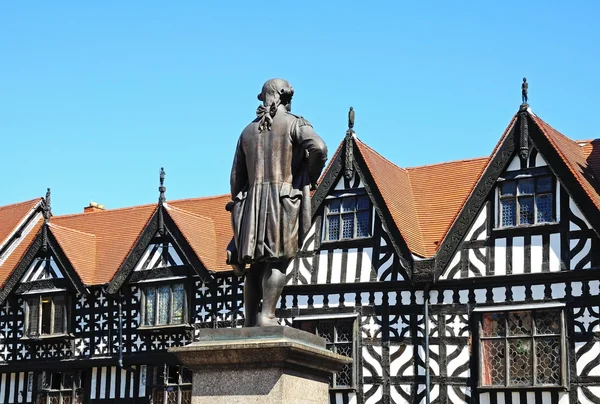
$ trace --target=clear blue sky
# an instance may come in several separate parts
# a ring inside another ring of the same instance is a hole
[[[228,193],[229,173],[235,144],[241,130],[253,117],[258,103],[256,96],[266,78],[283,77],[295,87],[294,112],[307,118],[328,144],[331,155],[345,134],[348,106],[355,106],[357,137],[400,166],[412,166],[488,155],[520,103],[520,85],[523,75],[530,81],[530,105],[537,114],[568,136],[578,139],[599,137],[600,77],[600,1],[405,2],[401,1],[302,1],[292,2],[154,2],[148,1],[60,2],[2,2],[0,8],[0,160],[2,164],[0,206],[44,195],[47,186],[52,188],[54,214],[77,213],[92,200],[113,208],[157,201],[158,169],[165,166],[168,200]]]

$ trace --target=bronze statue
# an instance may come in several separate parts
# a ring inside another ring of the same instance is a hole
[[[239,276],[244,272],[246,265],[250,265],[244,284],[245,327],[278,325],[275,315],[276,305],[286,283],[286,268],[298,250],[311,224],[310,190],[314,188],[327,158],[327,148],[322,139],[317,135],[308,121],[291,113],[291,102],[294,90],[287,81],[280,79],[270,79],[264,85],[258,98],[262,103],[257,110],[257,118],[244,129],[238,141],[230,179],[232,201],[226,207],[231,212],[234,239],[228,248],[228,262]]]
[[[522,102],[523,104],[527,104],[528,102],[528,86],[527,79],[525,78],[523,78],[522,91]]]

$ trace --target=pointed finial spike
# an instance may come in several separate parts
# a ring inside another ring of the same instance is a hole
[[[528,83],[526,78],[524,76],[522,86],[522,103],[523,105],[527,105],[528,103]]]
[[[51,207],[51,189],[47,188],[46,194],[44,200],[44,202],[43,215],[46,222],[50,219]]]
[[[159,203],[161,204],[166,201],[165,200],[165,195],[166,187],[164,186],[165,172],[163,167],[161,167],[160,172],[159,179],[160,183],[159,190]]]

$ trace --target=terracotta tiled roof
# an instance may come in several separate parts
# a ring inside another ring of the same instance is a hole
[[[216,254],[214,267],[209,269],[216,271],[224,271],[231,270],[230,266],[226,265],[226,248],[233,237],[230,212],[225,210],[225,204],[231,200],[230,194],[211,197],[195,198],[172,201],[167,202],[169,205],[203,217],[212,219],[214,223],[214,231],[216,235]]]
[[[421,255],[425,253],[424,243],[415,205],[415,201],[408,171],[395,165],[365,144],[356,139],[355,143],[369,170],[375,182],[378,189],[381,194],[394,221],[403,238],[412,252]]]
[[[204,217],[167,204],[165,204],[168,213],[182,233],[188,243],[208,270],[213,270],[217,265],[217,238],[214,221],[210,218]],[[224,249],[226,247],[220,246]]]
[[[595,173],[600,166],[597,165],[599,159],[597,148],[599,144],[591,141],[586,147],[581,145],[577,142],[566,137],[534,114],[530,112],[530,116],[556,150],[563,161],[581,185],[584,191],[593,202],[598,209],[600,209],[600,196],[598,192],[598,180]]]
[[[420,226],[423,243],[423,254],[416,253],[425,257],[433,256],[437,250],[439,244],[457,215],[481,174],[488,161],[487,157],[409,168],[407,170],[411,179],[412,193],[415,197],[415,207]]]
[[[52,222],[48,225],[50,230],[55,237],[61,248],[84,284],[94,284],[94,276],[96,269],[96,235],[60,226]]]
[[[89,235],[95,235],[96,247],[95,268],[92,273],[81,274],[82,278],[86,279],[88,284],[103,284],[109,282],[121,265],[158,206],[154,204],[127,208],[101,211],[97,212],[53,217],[50,222],[62,228],[78,231],[78,233],[63,234],[61,248],[64,244],[65,253],[76,250],[79,244],[91,241]],[[89,262],[78,268],[88,272],[93,269]]]
[[[475,184],[489,158],[479,158],[408,168],[403,168],[396,166],[365,144],[357,140],[356,144],[371,173],[397,227],[409,248],[415,254],[425,257],[433,256],[440,242]]]
[[[43,224],[43,219],[40,214],[36,219],[34,216],[35,223],[31,229],[22,239],[18,241],[18,244],[14,251],[4,260],[0,266],[0,285],[3,286],[23,257],[28,248],[35,238]]]
[[[40,204],[42,200],[41,197],[27,201],[0,207],[0,247],[6,242],[9,237],[17,228],[21,222],[26,218],[27,214]]]

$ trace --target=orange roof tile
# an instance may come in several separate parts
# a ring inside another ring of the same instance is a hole
[[[425,253],[424,244],[415,206],[415,201],[411,186],[409,174],[406,170],[395,165],[365,144],[356,139],[355,143],[371,174],[400,233],[411,251],[422,256]]]
[[[60,226],[52,222],[49,225],[49,229],[54,236],[76,272],[84,284],[94,284],[94,276],[96,269],[96,235]]]
[[[217,239],[214,222],[212,219],[188,212],[182,209],[165,204],[167,211],[187,241],[207,269],[212,271],[217,265],[216,261],[217,253]]]
[[[593,166],[599,158],[597,152],[593,150],[597,144],[590,142],[587,148],[581,146],[579,143],[568,138],[545,122],[533,113],[529,113],[530,116],[558,153],[561,158],[580,184],[585,192],[599,210],[600,208],[600,196],[597,190],[598,181],[595,177],[595,172],[598,166]]]
[[[4,244],[13,232],[17,229],[19,225],[26,217],[28,213],[38,206],[41,202],[43,198],[36,198],[31,200],[0,207],[0,247]]]
[[[95,236],[96,248],[95,269],[92,274],[86,273],[81,276],[91,284],[104,284],[110,282],[143,230],[157,208],[157,204],[126,208],[63,216],[53,217],[51,221],[55,225],[80,232],[79,237],[74,233],[67,237],[63,234],[62,240],[67,243],[67,249],[71,251],[80,243],[85,242],[81,239],[91,240],[85,233]],[[85,271],[90,271],[92,267],[87,263],[78,267]]]
[[[36,222],[28,233],[24,235],[22,239],[17,242],[19,243],[15,249],[0,266],[0,285],[3,286],[21,260],[43,225],[43,220],[41,214],[37,218],[33,218]]]
[[[415,203],[415,208],[420,226],[421,235],[423,240],[423,254],[418,254],[427,257],[433,256],[437,250],[440,242],[457,215],[483,171],[488,161],[487,157],[409,168],[407,170],[410,177]]]
[[[214,223],[214,229],[216,236],[216,254],[214,267],[209,269],[216,271],[224,271],[231,270],[231,267],[226,264],[226,248],[233,237],[230,212],[225,210],[225,204],[231,200],[230,194],[210,197],[195,198],[172,201],[168,202],[169,206],[175,207],[203,217],[212,219]]]

